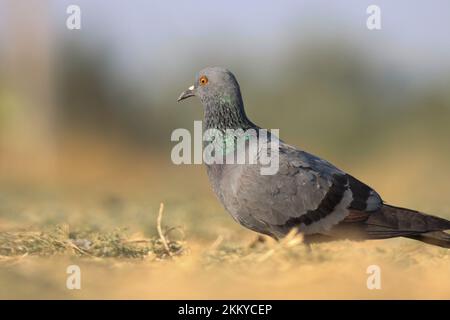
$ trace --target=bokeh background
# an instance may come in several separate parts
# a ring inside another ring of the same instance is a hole
[[[262,127],[277,128],[285,141],[325,158],[377,189],[387,202],[450,217],[450,39],[450,4],[446,1],[281,1],[181,1],[24,1],[0,0],[0,230],[15,230],[19,228],[39,228],[64,223],[76,227],[108,228],[125,227],[150,235],[155,233],[154,222],[160,201],[166,204],[166,224],[182,225],[190,243],[206,244],[221,236],[239,241],[255,235],[236,225],[221,207],[210,190],[204,168],[197,165],[174,166],[170,159],[170,133],[177,128],[193,128],[193,121],[202,119],[202,108],[195,98],[177,105],[178,94],[192,84],[196,72],[207,66],[224,66],[233,71],[240,82],[248,115]],[[371,3],[381,6],[382,30],[371,31],[366,28],[366,9]],[[66,9],[71,3],[81,6],[82,30],[68,30]],[[56,293],[47,285],[47,296],[64,296],[66,291]],[[15,296],[24,297],[27,291],[19,286]],[[15,275],[19,282],[30,280],[20,272]],[[448,299],[450,291],[447,287],[441,290]]]

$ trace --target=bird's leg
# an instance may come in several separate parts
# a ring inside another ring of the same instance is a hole
[[[267,241],[266,237],[262,235],[257,235],[257,237],[249,244],[249,248],[255,248],[266,243]]]

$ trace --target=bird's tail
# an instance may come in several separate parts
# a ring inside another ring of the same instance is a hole
[[[396,207],[388,205],[384,205],[379,211],[372,213],[366,221],[366,231],[369,236],[374,239],[381,239],[401,236],[421,241],[427,243],[447,248],[450,248],[450,234],[442,231],[450,229],[450,221],[445,219],[408,209]]]
[[[434,231],[436,232],[432,232],[424,233],[419,235],[407,236],[407,238],[408,238],[420,241],[426,243],[450,249],[450,234],[447,233],[442,231]]]

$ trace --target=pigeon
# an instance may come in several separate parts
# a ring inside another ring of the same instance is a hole
[[[208,177],[214,192],[224,207],[238,223],[251,230],[279,240],[288,234],[294,228],[303,235],[305,242],[310,243],[343,239],[358,240],[404,237],[450,249],[450,234],[445,231],[450,229],[450,221],[417,211],[386,204],[374,189],[338,168],[327,161],[279,140],[278,149],[279,159],[278,170],[275,174],[267,175],[261,174],[261,164],[255,163],[206,163]],[[214,129],[226,135],[227,129],[260,130],[246,115],[239,85],[234,75],[223,67],[208,67],[198,72],[194,85],[180,94],[178,101],[195,96],[199,98],[204,110],[203,130]],[[269,131],[269,139],[279,139]]]

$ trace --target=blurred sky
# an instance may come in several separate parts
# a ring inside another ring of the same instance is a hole
[[[329,1],[220,1],[134,1],[130,2],[118,1],[86,1],[54,1],[54,16],[60,18],[66,18],[62,13],[66,3],[78,3],[82,7],[84,32],[94,32],[106,37],[114,44],[114,48],[127,64],[133,64],[131,53],[137,53],[150,58],[171,58],[173,63],[177,65],[177,57],[185,52],[189,53],[188,42],[210,37],[218,37],[217,42],[223,44],[214,50],[238,51],[247,51],[247,55],[264,56],[270,55],[287,45],[286,40],[292,41],[291,34],[297,34],[300,39],[314,32],[321,32],[331,37],[337,34],[348,32],[361,37],[368,42],[373,53],[382,55],[386,50],[392,50],[397,59],[406,63],[428,63],[439,62],[450,55],[450,41],[448,40],[450,28],[450,1],[363,1],[359,0]],[[366,26],[366,8],[371,4],[378,4],[382,11],[382,31],[367,31]],[[210,51],[211,44],[204,40],[205,51]],[[387,42],[380,43],[380,36]]]
[[[124,69],[134,77],[140,73],[163,72],[165,68],[168,75],[192,69],[185,65],[192,61],[192,55],[214,57],[214,55],[239,57],[243,63],[253,62],[249,69],[258,69],[262,73],[278,66],[274,58],[280,59],[280,51],[285,52],[293,40],[301,43],[302,39],[311,42],[315,35],[333,38],[343,34],[352,38],[357,37],[356,42],[368,48],[367,52],[377,59],[387,59],[391,62],[409,68],[412,64],[415,71],[428,75],[441,71],[443,62],[448,69],[450,50],[449,32],[450,28],[450,1],[368,1],[354,0],[332,1],[319,0],[303,1],[207,1],[203,0],[167,1],[74,0],[52,1],[33,1],[43,6],[50,5],[53,32],[70,40],[90,42],[94,46],[100,44],[107,45],[110,53],[116,60],[118,68]],[[69,4],[79,4],[82,10],[82,31],[65,30],[66,8]],[[380,5],[382,12],[382,31],[370,31],[366,29],[366,8],[371,4]],[[4,31],[8,0],[0,0],[0,36],[1,46],[6,45]],[[204,64],[227,62],[209,58]],[[28,10],[33,10],[33,2],[29,2]]]

